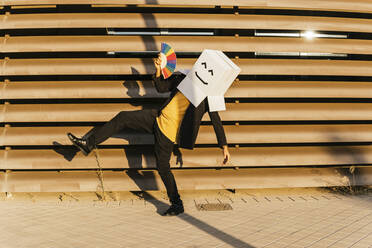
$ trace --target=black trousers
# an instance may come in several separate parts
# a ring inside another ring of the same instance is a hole
[[[157,125],[156,119],[158,110],[152,109],[145,109],[147,110],[131,111],[124,111],[120,112],[112,119],[101,127],[92,132],[87,139],[88,143],[88,146],[93,147],[101,143],[113,135],[123,130],[128,129],[154,134],[155,142],[154,149],[157,168],[159,174],[166,188],[168,196],[172,204],[177,204],[181,202],[174,176],[170,169],[170,163],[169,163],[174,144],[160,130]]]

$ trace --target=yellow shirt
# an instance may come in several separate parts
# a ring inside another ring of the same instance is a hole
[[[157,122],[158,126],[161,131],[167,138],[173,142],[176,142],[177,135],[182,121],[188,107],[190,103],[188,99],[180,92],[177,92],[170,102],[162,110],[160,114],[157,118]]]

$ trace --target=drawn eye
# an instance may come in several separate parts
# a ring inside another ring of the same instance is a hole
[[[208,70],[208,72],[210,72],[213,77],[213,70]]]
[[[203,62],[200,64],[204,65],[204,66],[206,70],[207,66],[206,62]]]

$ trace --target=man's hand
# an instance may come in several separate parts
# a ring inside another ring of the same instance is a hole
[[[183,166],[183,161],[182,154],[178,146],[176,145],[174,145],[173,148],[173,153],[175,157],[176,155],[176,166],[179,162],[181,169]]]
[[[224,159],[223,161],[223,165],[226,165],[227,163],[230,159],[230,154],[228,148],[227,144],[226,146],[225,144],[223,147],[223,155]]]
[[[156,77],[160,77],[161,75],[161,61],[162,63],[160,54],[159,52],[158,57],[158,58],[153,59],[154,65],[156,69]]]

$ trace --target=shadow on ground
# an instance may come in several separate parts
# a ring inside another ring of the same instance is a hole
[[[178,218],[199,229],[211,235],[227,244],[231,245],[232,247],[247,248],[254,248],[254,247],[237,238],[236,238],[229,234],[222,231],[186,213],[182,213],[176,217],[163,217],[166,218]],[[147,202],[155,206],[157,210],[157,213],[161,214],[163,212],[170,206],[162,202],[153,197],[152,195],[144,191],[138,192],[131,192],[141,198]]]

